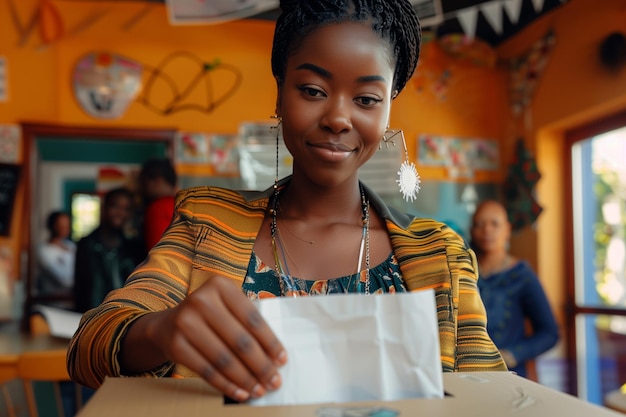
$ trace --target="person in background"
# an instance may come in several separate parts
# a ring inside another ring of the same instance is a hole
[[[160,159],[151,159],[146,161],[142,166],[139,176],[139,188],[144,200],[143,225],[143,237],[145,241],[147,251],[153,248],[160,239],[164,232],[171,222],[174,211],[175,196],[177,189],[177,174],[175,169],[170,160],[166,158]]]
[[[61,211],[53,211],[48,216],[46,222],[46,227],[48,231],[48,239],[38,247],[38,261],[40,269],[37,281],[37,288],[40,295],[53,296],[66,296],[71,297],[74,283],[74,272],[76,248],[76,244],[70,239],[71,231],[71,221],[70,216],[67,212]]]
[[[359,179],[359,168],[398,132],[389,130],[391,104],[409,81],[417,64],[421,33],[415,10],[408,0],[284,0],[280,2],[282,13],[276,22],[271,62],[277,88],[276,110],[276,145],[282,139],[293,158],[293,172],[264,191],[238,191],[217,187],[198,187],[178,192],[173,220],[159,243],[119,290],[110,293],[102,304],[86,313],[70,344],[67,358],[70,376],[81,383],[97,388],[107,376],[199,376],[228,398],[240,402],[280,388],[282,383],[279,369],[288,359],[286,350],[251,301],[269,297],[318,296],[343,293],[378,294],[432,289],[436,296],[442,372],[507,370],[499,353],[485,330],[485,311],[476,288],[475,257],[459,236],[444,223],[415,217],[392,209]],[[419,177],[407,160],[400,165],[400,188],[406,199],[413,199],[419,188]]]
[[[507,252],[512,229],[505,207],[496,200],[485,200],[479,204],[473,215],[470,232],[471,236],[471,246],[476,252],[479,269],[478,288],[487,312],[487,331],[496,345],[510,370],[524,377],[528,376],[528,362],[556,345],[559,338],[559,329],[547,298],[538,277],[527,262],[516,258]]]
[[[105,193],[102,202],[99,226],[93,231],[78,242],[77,246],[75,268],[74,303],[75,311],[84,312],[100,304],[105,297],[111,290],[121,287],[128,276],[133,270],[145,257],[145,251],[141,240],[136,238],[127,238],[124,233],[124,226],[131,218],[133,211],[133,193],[125,188],[115,188]]]

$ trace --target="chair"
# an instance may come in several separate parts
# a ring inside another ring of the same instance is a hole
[[[30,417],[38,417],[37,404],[33,387],[33,381],[47,381],[52,383],[58,416],[64,417],[64,408],[61,393],[60,382],[65,381],[71,381],[66,368],[66,350],[62,349],[61,350],[24,352],[19,356],[17,371],[19,378],[22,380]]]
[[[71,381],[66,366],[67,349],[56,349],[54,350],[47,350],[23,352],[18,359],[17,376],[22,380],[27,404],[29,411],[30,417],[38,417],[37,403],[33,386],[33,382],[37,381],[50,382],[53,388],[57,412],[58,417],[66,417],[61,392],[61,382],[67,382]],[[34,314],[29,317],[31,335],[50,335],[49,325],[43,316],[39,314]],[[82,405],[82,398],[81,387],[75,383],[76,410],[80,409]]]
[[[14,370],[10,367],[5,368],[1,362],[0,365],[0,385],[4,399],[7,411],[7,417],[15,417],[15,411],[8,388],[7,389],[6,383],[16,378],[17,375]]]

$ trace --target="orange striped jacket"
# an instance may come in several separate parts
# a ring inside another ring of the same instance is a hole
[[[213,274],[225,275],[241,286],[247,270],[256,236],[265,215],[272,189],[264,191],[235,191],[214,187],[196,187],[177,193],[175,213],[171,225],[143,263],[131,274],[123,288],[111,292],[101,305],[84,314],[79,327],[71,341],[67,356],[68,370],[73,380],[87,386],[98,387],[106,376],[124,375],[117,360],[121,340],[130,324],[142,315],[176,306],[188,294],[200,286]],[[395,254],[408,290],[435,289],[440,341],[441,363],[443,372],[507,370],[503,360],[486,331],[486,313],[477,289],[476,258],[463,239],[445,224],[429,219],[414,218],[390,208],[372,191],[364,187],[372,208],[385,219]],[[172,374],[189,375],[189,371],[174,364],[167,364],[144,375],[161,376]],[[280,182],[283,187],[288,178]]]

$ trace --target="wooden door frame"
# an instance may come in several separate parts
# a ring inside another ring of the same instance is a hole
[[[597,307],[580,307],[576,304],[574,252],[574,212],[573,203],[572,164],[571,149],[574,144],[580,141],[626,126],[626,111],[624,111],[565,132],[565,147],[566,157],[563,165],[564,173],[563,177],[568,179],[564,194],[564,205],[566,209],[564,219],[565,223],[565,251],[566,255],[565,270],[566,275],[565,286],[566,295],[565,306],[565,323],[568,384],[568,393],[578,396],[577,357],[577,348],[576,319],[579,314],[626,315],[626,309]]]
[[[173,128],[154,129],[146,128],[120,127],[83,126],[29,122],[23,122],[21,125],[23,141],[24,181],[24,212],[21,231],[20,244],[21,253],[27,254],[27,262],[20,267],[26,267],[25,296],[22,325],[25,330],[30,330],[28,317],[30,317],[32,305],[42,298],[32,295],[31,288],[35,278],[34,274],[36,270],[36,255],[34,245],[35,240],[33,224],[36,222],[34,206],[37,201],[35,182],[39,163],[36,143],[37,139],[48,138],[55,139],[60,138],[79,141],[89,139],[120,141],[141,141],[165,143],[169,158],[174,159],[174,138],[177,130]]]

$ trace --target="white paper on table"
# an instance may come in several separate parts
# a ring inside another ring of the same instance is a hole
[[[82,314],[80,313],[54,307],[42,305],[37,305],[33,307],[33,311],[41,313],[44,317],[49,326],[51,335],[57,337],[71,339],[78,327]]]
[[[439,338],[434,291],[426,290],[418,292],[370,295],[349,294],[292,298],[276,298],[260,300],[257,305],[262,315],[287,350],[289,361],[280,371],[283,381],[281,389],[249,402],[253,405],[290,405],[371,400],[390,401],[408,398],[443,398],[444,393],[441,369]]]

